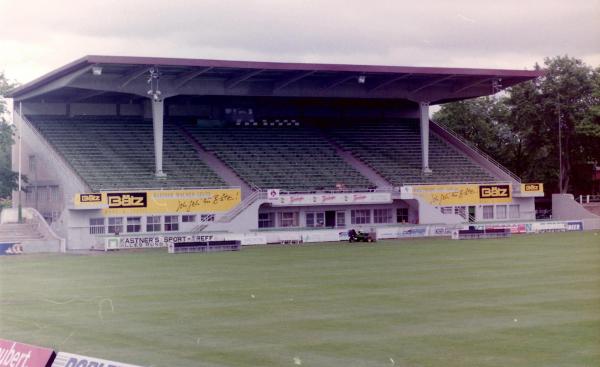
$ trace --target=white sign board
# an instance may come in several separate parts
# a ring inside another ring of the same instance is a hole
[[[140,367],[140,366],[97,358],[62,352],[59,352],[53,362],[51,367],[102,367],[100,366],[109,367]]]
[[[392,202],[391,193],[387,192],[379,192],[377,193],[332,193],[310,194],[296,194],[280,195],[278,199],[273,201],[272,206],[301,206],[324,205],[362,204],[377,204],[390,203]]]
[[[267,196],[268,200],[278,200],[280,197],[280,190],[278,189],[271,189],[267,190]]]

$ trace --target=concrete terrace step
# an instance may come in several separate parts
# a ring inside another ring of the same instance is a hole
[[[19,242],[33,240],[39,240],[45,238],[37,229],[37,225],[35,224],[25,223],[21,224],[11,223],[9,224],[0,224],[0,242]]]

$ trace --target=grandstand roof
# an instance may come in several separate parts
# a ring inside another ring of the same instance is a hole
[[[150,68],[157,68],[160,73],[160,88],[165,98],[180,95],[216,95],[249,96],[400,99],[440,103],[488,95],[516,84],[542,75],[542,71],[458,68],[334,64],[293,63],[192,59],[90,55],[76,60],[10,92],[8,96],[17,100],[67,101],[71,102],[116,99],[147,98],[147,82]]]

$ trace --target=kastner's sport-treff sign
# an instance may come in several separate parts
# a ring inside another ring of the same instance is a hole
[[[74,200],[75,209],[103,209],[103,213],[107,215],[114,214],[155,214],[166,213],[215,213],[226,212],[232,209],[240,203],[241,197],[240,189],[201,189],[197,190],[165,190],[109,192],[76,194]]]

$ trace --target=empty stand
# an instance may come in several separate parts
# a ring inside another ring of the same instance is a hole
[[[154,155],[153,128],[151,122],[140,118],[126,117],[110,117],[88,116],[68,118],[64,117],[29,117],[33,124],[88,184],[93,191],[138,188],[217,187],[227,185],[221,178],[199,159],[193,146],[184,139],[177,130],[167,124],[164,128],[163,169],[168,177],[158,180],[154,175]]]
[[[336,154],[335,148],[325,139],[317,129],[300,126],[267,126],[260,124],[246,126],[242,124],[238,126],[229,125],[223,126],[186,126],[187,131],[208,151],[212,152],[229,166],[245,181],[250,185],[262,188],[278,188],[286,190],[300,190],[333,189],[340,183],[347,189],[366,189],[374,185]]]
[[[387,180],[396,186],[418,183],[449,183],[482,182],[496,181],[497,180],[463,154],[434,135],[430,135],[429,156],[430,167],[434,173],[430,175],[422,174],[421,153],[421,146],[419,124],[417,120],[402,120],[397,122],[357,123],[326,128],[333,140],[344,150],[350,151],[353,155],[367,164]]]

